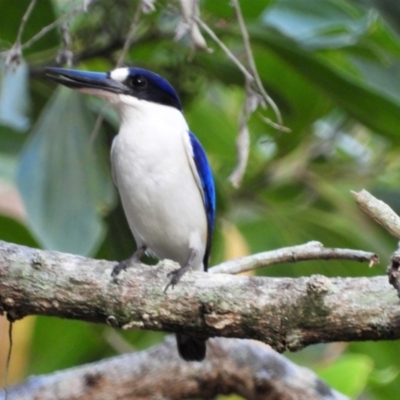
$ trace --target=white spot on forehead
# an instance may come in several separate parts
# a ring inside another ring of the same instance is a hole
[[[129,71],[129,69],[127,68],[119,68],[110,72],[110,77],[115,80],[121,82],[126,81],[124,80],[128,77]]]

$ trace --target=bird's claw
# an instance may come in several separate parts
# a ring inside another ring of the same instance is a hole
[[[126,270],[131,264],[132,259],[128,259],[120,262],[116,265],[114,267],[111,273],[111,276],[116,283],[117,279],[117,278],[121,271]]]
[[[140,259],[144,254],[147,248],[145,245],[141,245],[135,252],[131,257],[118,263],[113,269],[111,276],[113,278],[114,282],[117,282],[117,277],[121,271],[128,269],[130,267],[135,264],[140,263]]]
[[[178,268],[168,273],[166,277],[171,278],[169,282],[166,287],[165,286],[164,293],[165,293],[169,287],[172,287],[172,290],[174,287],[180,280],[187,270],[186,268]]]

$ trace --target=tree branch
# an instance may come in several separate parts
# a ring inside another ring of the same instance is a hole
[[[373,253],[359,250],[347,249],[325,248],[320,242],[312,241],[305,244],[283,248],[234,259],[222,263],[215,267],[211,268],[209,272],[214,273],[221,273],[236,274],[268,266],[284,263],[290,263],[302,261],[319,260],[348,260],[360,262],[369,262],[369,267],[379,263],[378,255]]]
[[[284,399],[289,400],[344,400],[348,398],[331,389],[310,370],[299,367],[259,342],[234,339],[210,339],[207,356],[203,363],[187,363],[177,356],[175,338],[169,337],[162,344],[145,351],[120,356],[94,363],[43,376],[34,376],[8,390],[8,400],[29,400],[35,398],[43,400],[57,399],[62,400],[85,400],[94,399],[99,400],[108,399],[112,392],[112,399],[154,399],[213,398],[217,395],[236,393],[250,400]]]
[[[390,234],[400,240],[400,218],[391,208],[391,207],[382,201],[376,198],[364,189],[359,192],[351,191],[351,192],[355,198],[357,203],[361,210],[367,214],[371,218],[386,229]]]
[[[361,210],[365,212],[369,217],[382,226],[393,236],[400,240],[400,217],[394,212],[390,206],[375,197],[364,189],[359,192],[351,192],[355,198],[357,203]],[[390,283],[396,290],[400,298],[400,242],[399,244],[399,249],[392,254],[391,259],[391,264],[387,270]]]
[[[124,329],[144,329],[174,332],[183,331],[205,337],[219,336],[257,339],[271,345],[276,351],[297,350],[314,343],[342,341],[400,339],[400,308],[396,293],[385,277],[332,279],[317,275],[306,278],[273,278],[237,276],[199,272],[187,273],[175,288],[164,293],[168,273],[178,266],[174,262],[164,261],[153,267],[140,264],[121,274],[119,282],[115,282],[109,277],[115,263],[55,252],[37,250],[0,241],[0,312],[6,312],[11,320],[21,318],[26,315],[47,315],[107,324]]]

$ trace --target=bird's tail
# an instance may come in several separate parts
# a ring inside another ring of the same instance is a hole
[[[201,361],[205,358],[206,352],[206,340],[193,337],[193,336],[186,334],[177,333],[176,336],[178,351],[181,358],[186,361]]]

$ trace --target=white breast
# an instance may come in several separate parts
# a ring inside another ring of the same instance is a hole
[[[181,112],[171,107],[130,98],[128,103],[120,109],[121,121],[121,128],[113,143],[111,154],[113,177],[120,194],[124,210],[131,230],[138,246],[146,245],[159,259],[171,259],[183,265],[187,261],[191,248],[197,250],[198,254],[193,265],[195,269],[201,269],[206,245],[207,233],[207,223],[201,188],[199,187],[197,174],[191,167],[189,161],[188,126]]]

